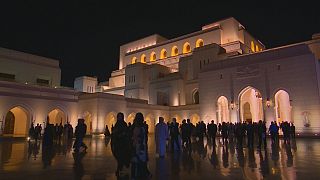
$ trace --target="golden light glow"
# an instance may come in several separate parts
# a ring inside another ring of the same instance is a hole
[[[196,42],[196,48],[201,47],[205,44],[204,43],[202,39],[198,39]]]
[[[146,63],[146,56],[147,55],[143,54],[141,56],[140,62],[142,63]]]
[[[135,64],[137,62],[137,58],[135,57],[133,57],[131,61],[131,64]]]
[[[251,41],[251,51],[254,52],[255,52],[255,46],[253,41]]]
[[[178,51],[178,47],[177,46],[173,46],[171,52],[171,56],[177,56],[179,52]]]
[[[183,53],[185,54],[186,53],[190,53],[191,51],[190,43],[186,42],[183,46]]]
[[[153,51],[150,55],[150,60],[151,62],[156,60],[156,53],[154,52]]]
[[[162,49],[160,55],[160,59],[168,58],[167,57],[167,53],[166,49]]]
[[[256,47],[256,52],[260,51],[259,50],[259,49],[258,45],[254,46]]]

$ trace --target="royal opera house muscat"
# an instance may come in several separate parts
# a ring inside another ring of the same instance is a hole
[[[27,137],[31,123],[46,125],[47,120],[51,123],[69,122],[75,127],[78,118],[84,118],[87,125],[87,134],[102,134],[106,125],[111,126],[116,122],[116,115],[119,111],[124,113],[126,122],[132,122],[136,112],[142,112],[152,133],[159,117],[164,117],[166,122],[175,117],[178,122],[188,118],[194,123],[201,121],[207,123],[213,120],[217,123],[226,122],[236,122],[265,120],[268,127],[271,121],[281,122],[286,121],[295,123],[297,135],[316,136],[320,135],[320,34],[315,34],[307,41],[269,49],[265,47],[263,43],[251,36],[244,26],[233,17],[202,26],[201,30],[172,39],[167,39],[157,34],[152,35],[120,46],[119,68],[113,71],[108,81],[99,83],[96,77],[81,76],[75,79],[73,89],[60,86],[61,72],[58,60],[51,59],[8,49],[0,48],[0,136]]]

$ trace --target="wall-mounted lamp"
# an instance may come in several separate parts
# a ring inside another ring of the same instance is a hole
[[[270,102],[269,98],[267,98],[266,105],[268,108],[271,106],[271,100]]]
[[[230,107],[232,110],[235,108],[235,103],[232,101],[231,100]]]

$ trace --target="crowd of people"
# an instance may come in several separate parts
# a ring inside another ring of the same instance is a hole
[[[195,124],[191,123],[190,119],[182,120],[181,124],[177,123],[175,118],[172,119],[171,123],[169,122],[166,124],[163,123],[163,118],[159,118],[159,122],[156,127],[155,135],[156,139],[156,144],[160,147],[159,156],[162,157],[164,156],[163,152],[166,150],[161,150],[168,141],[170,142],[171,146],[168,147],[172,152],[179,151],[183,148],[188,148],[191,144],[191,139],[194,139],[198,141],[202,141],[206,136],[208,141],[212,141],[215,146],[216,144],[216,137],[220,135],[222,142],[223,146],[231,142],[236,142],[238,147],[241,148],[243,147],[244,143],[246,143],[248,148],[254,148],[254,145],[256,142],[258,150],[262,148],[267,149],[267,141],[266,139],[269,133],[270,135],[272,144],[279,144],[279,139],[280,129],[282,130],[283,138],[285,144],[290,144],[290,139],[295,138],[295,128],[294,124],[285,121],[279,124],[275,121],[270,124],[269,128],[266,127],[266,122],[261,120],[258,122],[245,122],[237,123],[223,122],[216,125],[213,120],[206,125],[203,121],[201,121]]]
[[[295,128],[294,124],[285,121],[279,124],[274,120],[267,129],[266,122],[261,120],[257,122],[242,122],[236,123],[224,122],[217,124],[212,120],[209,124],[205,124],[202,120],[194,124],[188,119],[184,119],[180,125],[174,117],[170,122],[165,123],[164,117],[159,117],[159,121],[155,127],[155,132],[156,152],[160,158],[164,157],[167,151],[174,153],[191,147],[191,142],[203,142],[205,137],[215,146],[217,145],[216,141],[216,137],[221,137],[221,144],[226,145],[229,143],[236,143],[238,149],[243,148],[244,144],[250,149],[254,148],[255,143],[258,149],[267,148],[267,135],[270,135],[272,144],[278,145],[280,130],[282,131],[284,142],[286,144],[290,144],[290,140],[295,138]],[[142,113],[137,113],[132,123],[125,123],[124,114],[120,112],[117,115],[117,121],[111,128],[111,132],[106,124],[104,135],[111,138],[111,149],[114,156],[118,163],[115,176],[120,177],[124,167],[131,169],[131,179],[151,178],[151,174],[148,169],[147,165],[148,157],[148,138],[149,128]],[[86,134],[87,127],[83,119],[78,119],[78,123],[73,134],[73,126],[68,121],[65,125],[59,124],[51,124],[48,117],[47,122],[42,135],[42,127],[40,123],[36,125],[32,124],[29,130],[29,137],[37,142],[39,139],[43,139],[42,144],[44,148],[50,148],[55,143],[59,143],[67,141],[71,142],[74,136],[73,148],[75,153],[85,152],[87,148],[83,141]]]

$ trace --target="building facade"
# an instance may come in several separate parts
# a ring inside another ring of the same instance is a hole
[[[26,136],[31,123],[39,123],[45,126],[48,118],[50,123],[64,123],[69,122],[75,126],[78,118],[85,118],[88,134],[103,132],[106,124],[110,128],[115,122],[117,112],[124,112],[126,122],[132,122],[136,112],[143,112],[151,133],[160,116],[164,117],[169,122],[174,116],[178,122],[188,118],[194,123],[201,121],[207,123],[213,120],[217,123],[267,120],[267,125],[272,121],[281,122],[285,121],[294,122],[298,134],[318,135],[320,131],[320,71],[319,67],[320,51],[320,36],[316,34],[308,41],[267,50],[263,44],[248,33],[244,27],[235,18],[228,18],[205,26],[199,31],[172,39],[167,39],[159,35],[154,35],[120,46],[119,69],[112,72],[108,81],[98,83],[97,78],[83,76],[75,79],[74,88],[66,88],[60,87],[60,70],[58,61],[5,49],[0,49],[0,79],[0,120],[1,134],[5,136]]]

